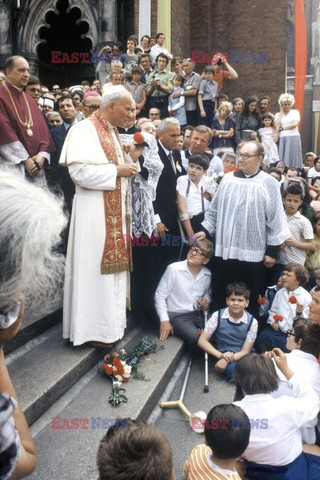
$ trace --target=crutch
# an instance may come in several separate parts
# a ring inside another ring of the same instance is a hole
[[[205,352],[205,378],[204,393],[208,393],[209,392],[208,377],[208,354],[209,353]],[[205,310],[204,313],[204,326],[205,328],[207,323],[208,317],[208,310]]]
[[[160,405],[161,408],[177,408],[189,418],[189,423],[193,430],[197,433],[203,433],[204,429],[202,425],[203,422],[206,418],[206,413],[202,411],[197,412],[193,414],[186,408],[183,402],[184,397],[188,382],[192,364],[193,359],[193,355],[191,354],[188,361],[188,364],[185,376],[180,395],[179,400],[175,401],[161,402]],[[198,423],[200,420],[200,424]]]

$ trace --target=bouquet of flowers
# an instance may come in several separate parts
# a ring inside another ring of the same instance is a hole
[[[141,358],[153,353],[155,353],[159,350],[164,348],[164,346],[159,347],[155,341],[151,341],[144,337],[132,351],[128,352],[124,349],[106,354],[101,365],[99,367],[100,372],[112,379],[112,392],[109,398],[109,403],[113,406],[117,406],[122,403],[126,403],[128,399],[125,394],[125,389],[121,388],[121,384],[129,381],[131,377],[141,380],[146,380],[143,374],[139,373],[137,367],[138,363]]]

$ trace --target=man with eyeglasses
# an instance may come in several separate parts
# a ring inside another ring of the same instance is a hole
[[[214,309],[223,307],[225,303],[225,289],[228,283],[242,281],[251,289],[251,299],[249,310],[254,316],[258,315],[258,306],[257,299],[263,287],[264,281],[265,267],[269,268],[273,267],[280,251],[280,247],[286,239],[290,237],[283,208],[279,187],[275,179],[261,169],[264,153],[263,146],[257,142],[251,141],[240,145],[237,161],[239,169],[225,175],[210,206],[205,215],[205,219],[202,225],[202,232],[197,233],[195,237],[201,238],[213,236],[215,240],[214,282],[213,289]]]
[[[201,81],[201,77],[198,73],[194,72],[195,65],[190,58],[188,58],[183,60],[182,65],[183,70],[185,74],[184,91],[174,94],[174,98],[178,96],[185,96],[185,107],[187,119],[187,124],[195,126],[199,123],[197,121],[198,117],[197,110],[198,106],[197,99],[197,95],[200,85]]]
[[[35,100],[38,105],[39,101],[39,100],[41,92],[41,85],[39,79],[35,76],[30,76],[27,84],[24,90],[27,93]]]
[[[84,95],[81,104],[81,109],[83,114],[85,118],[88,118],[92,113],[100,108],[101,102],[101,97],[98,93],[94,91],[90,91]]]
[[[206,239],[198,241],[196,246],[190,248],[186,260],[178,262],[172,263],[168,266],[161,279],[155,294],[155,307],[160,320],[160,340],[166,340],[170,334],[174,333],[186,341],[192,349],[196,348],[199,337],[198,330],[203,327],[202,310],[208,310],[211,299],[211,275],[209,270],[205,266],[209,261],[213,253],[213,247],[212,242]]]
[[[154,107],[152,108],[150,108],[148,116],[151,121],[158,119],[160,119],[160,110],[158,108]]]

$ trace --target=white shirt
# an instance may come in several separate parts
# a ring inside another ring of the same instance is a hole
[[[209,177],[213,176],[215,173],[217,177],[223,170],[224,170],[222,161],[221,160],[217,155],[214,155],[211,160],[206,175]]]
[[[292,304],[288,301],[289,297],[293,295],[297,298],[298,302],[304,306],[304,310],[300,316],[308,319],[309,309],[309,305],[312,300],[311,295],[303,287],[299,286],[296,290],[290,292],[285,288],[281,288],[276,294],[270,310],[269,311],[269,317],[267,323],[270,324],[275,323],[273,317],[276,313],[283,316],[283,320],[279,322],[279,327],[282,332],[287,332],[287,330],[292,328],[293,323],[293,319],[296,315],[296,304]]]
[[[243,400],[234,403],[244,410],[250,419],[259,419],[259,424],[257,429],[251,424],[251,429],[249,445],[243,455],[246,460],[262,464],[281,466],[287,465],[296,459],[302,452],[302,442],[300,430],[301,427],[314,419],[318,412],[320,403],[318,397],[314,391],[309,385],[302,383],[297,375],[294,375],[287,383],[292,392],[293,396],[283,396],[278,398],[274,398],[269,394],[264,394],[246,395]],[[267,428],[262,428],[262,419],[267,421]]]
[[[197,186],[189,179],[187,175],[178,177],[177,182],[177,191],[181,196],[186,197],[186,210],[189,214],[196,215],[202,212],[204,206],[204,211],[207,209],[210,203],[208,200],[203,197],[203,193],[206,191],[205,187],[207,182],[205,176],[201,178]],[[189,183],[190,181],[190,186],[188,194],[187,193]]]
[[[160,322],[169,320],[168,312],[189,312],[194,310],[199,298],[202,297],[211,301],[211,272],[203,266],[195,279],[189,270],[187,260],[180,262],[176,262],[168,266],[158,285],[155,295],[155,307],[160,319]]]
[[[286,215],[287,221],[291,236],[294,240],[303,243],[314,239],[314,234],[312,225],[310,221],[298,211],[294,215],[290,216]],[[282,251],[281,249],[277,263],[284,265],[291,263],[296,263],[304,265],[306,260],[307,255],[307,251],[293,246],[286,246]]]
[[[156,62],[156,59],[159,54],[162,53],[166,55],[169,59],[170,60],[172,60],[173,57],[171,53],[168,52],[166,48],[159,46],[161,45],[156,44],[151,48],[150,55],[152,62],[153,66]]]
[[[235,319],[230,315],[229,308],[226,308],[221,315],[221,319],[229,319],[230,322],[236,324],[243,323],[248,324],[249,319],[251,316],[245,309],[242,316],[238,319]],[[212,335],[215,331],[218,325],[218,311],[215,311],[208,321],[204,330]],[[255,341],[257,335],[258,323],[256,319],[253,319],[251,326],[247,334],[246,340],[253,342]]]
[[[318,361],[314,355],[302,351],[298,349],[294,349],[290,353],[286,355],[289,368],[292,369],[300,380],[311,386],[318,396],[320,401],[320,366]],[[272,392],[272,396],[276,398],[284,395],[293,396],[292,390],[289,387],[285,377],[276,366],[276,370],[280,381],[278,390]],[[314,444],[316,439],[315,430],[314,426],[317,424],[317,416],[312,422],[301,429],[303,443]]]
[[[312,178],[320,177],[320,171],[318,171],[314,168],[316,167],[313,167],[309,169],[307,174],[307,178],[309,178],[314,179]]]
[[[281,119],[281,127],[283,128],[295,121],[301,122],[300,121],[300,115],[299,111],[295,109],[291,109],[288,113],[289,114],[282,114]],[[284,130],[280,131],[280,137],[295,136],[300,136],[299,132],[298,127],[288,130]],[[278,116],[279,118],[280,113],[279,112],[275,114],[275,118],[274,120],[276,123]]]

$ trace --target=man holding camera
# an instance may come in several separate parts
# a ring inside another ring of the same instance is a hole
[[[220,53],[217,53],[212,59],[212,65],[215,69],[215,73],[212,80],[218,83],[218,94],[222,90],[226,82],[231,79],[237,79],[238,75],[236,71],[230,66],[227,60],[227,57]],[[222,68],[224,64],[225,69]]]
[[[169,59],[165,54],[161,53],[157,56],[156,62],[157,66],[157,71],[149,75],[147,80],[146,87],[146,93],[149,98],[149,108],[158,108],[160,112],[161,119],[168,117],[168,100],[169,96],[173,89],[172,79],[174,74],[166,69]]]

